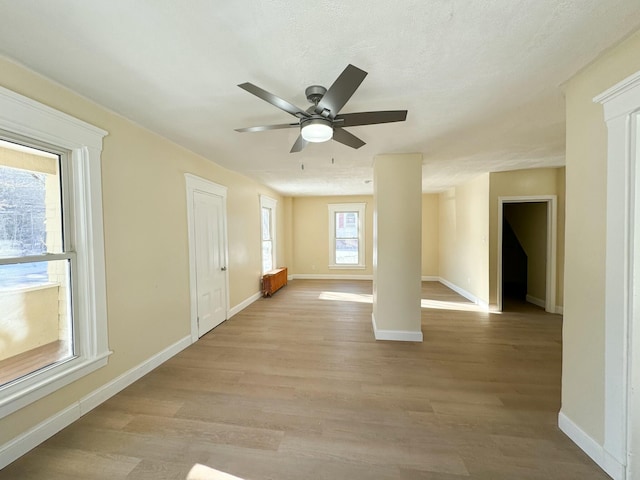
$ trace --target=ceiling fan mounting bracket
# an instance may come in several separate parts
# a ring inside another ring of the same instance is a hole
[[[317,85],[311,85],[305,89],[305,94],[308,101],[316,106],[328,90],[325,87]]]

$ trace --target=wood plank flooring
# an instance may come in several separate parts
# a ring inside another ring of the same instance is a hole
[[[166,479],[187,480],[189,470],[197,463],[249,480],[277,479],[458,480],[605,479],[609,478],[556,427],[560,404],[561,342],[561,316],[547,314],[537,307],[518,306],[510,313],[478,312],[473,305],[439,283],[423,282],[423,343],[375,342],[371,324],[371,281],[294,281],[269,299],[260,299],[187,349],[0,472],[0,479]]]

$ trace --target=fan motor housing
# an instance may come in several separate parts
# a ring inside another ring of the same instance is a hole
[[[322,98],[325,94],[327,90],[325,87],[318,85],[313,85],[305,88],[305,94],[308,101],[313,104],[317,105]]]

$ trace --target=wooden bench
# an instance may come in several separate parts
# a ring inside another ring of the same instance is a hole
[[[265,273],[262,278],[262,289],[263,297],[268,297],[272,296],[275,292],[287,284],[288,276],[287,269],[286,267],[282,267],[270,271]]]

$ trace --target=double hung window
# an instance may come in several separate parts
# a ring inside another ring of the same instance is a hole
[[[101,189],[100,156],[105,131],[0,87],[0,418],[64,386],[106,364],[108,355]]]
[[[329,230],[330,268],[365,268],[364,251],[364,225],[365,203],[351,203],[347,204],[329,204]]]
[[[276,252],[275,248],[276,214],[277,201],[267,196],[260,195],[261,215],[261,232],[262,270],[263,274],[275,268],[276,268]]]

